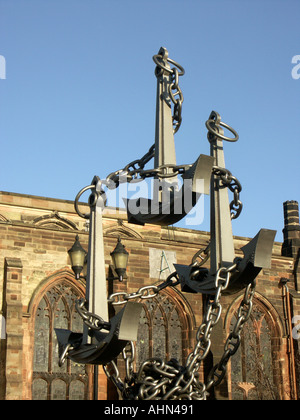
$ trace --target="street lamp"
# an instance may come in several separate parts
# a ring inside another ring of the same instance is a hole
[[[72,269],[74,273],[77,280],[80,278],[80,274],[83,270],[86,262],[86,258],[87,252],[84,250],[79,241],[79,237],[77,234],[73,245],[68,251],[69,256],[71,261]]]
[[[122,283],[126,271],[128,260],[129,253],[126,250],[124,246],[121,242],[121,238],[118,238],[118,242],[114,250],[110,253],[113,262],[114,268],[118,276],[120,282],[121,281]]]

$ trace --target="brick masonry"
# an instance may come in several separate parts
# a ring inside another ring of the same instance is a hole
[[[55,199],[10,193],[0,191],[0,313],[6,322],[6,338],[0,340],[0,399],[31,399],[31,390],[34,342],[34,325],[35,311],[43,293],[48,287],[61,279],[73,283],[84,295],[84,283],[75,281],[68,258],[67,250],[71,247],[77,233],[83,248],[88,249],[88,235],[86,220],[79,218],[75,212],[73,202]],[[296,399],[299,394],[299,375],[297,361],[299,357],[298,341],[292,338],[295,325],[291,322],[300,316],[299,282],[300,274],[299,253],[296,248],[300,237],[297,228],[297,210],[293,201],[293,209],[285,207],[284,244],[278,242],[274,244],[271,270],[263,270],[258,277],[256,299],[269,315],[274,324],[273,347],[277,361],[274,369],[277,376],[277,382],[282,384],[279,392],[281,399]],[[159,283],[159,266],[155,257],[164,251],[169,259],[180,264],[190,264],[194,254],[208,243],[210,234],[200,231],[147,225],[143,227],[129,224],[126,215],[123,211],[107,208],[104,215],[103,222],[107,276],[111,262],[110,253],[115,247],[118,235],[130,255],[126,282],[109,284],[109,290],[133,292],[145,285]],[[202,320],[202,295],[182,293],[178,287],[170,292],[180,308],[184,322],[183,339],[185,357],[194,348],[196,331]],[[228,333],[230,317],[236,309],[241,299],[241,294],[222,298],[222,318],[215,330],[213,336],[212,351],[215,362],[223,352],[224,342]],[[99,399],[116,398],[115,390],[106,382],[106,377],[100,367],[99,382]],[[230,370],[226,379],[216,392],[218,398],[231,399]],[[235,237],[236,256],[242,256],[240,249],[248,242],[250,238]],[[88,398],[92,398],[92,374],[89,380]],[[282,285],[282,278],[288,279],[287,288]],[[83,211],[88,212],[87,205],[81,204]],[[287,214],[292,211],[293,222]],[[283,304],[284,299],[288,299],[288,306]],[[295,227],[291,230],[287,229],[290,225]]]

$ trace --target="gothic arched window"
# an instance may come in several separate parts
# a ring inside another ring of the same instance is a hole
[[[80,297],[78,291],[68,283],[60,283],[55,285],[45,293],[41,299],[37,308],[35,317],[34,340],[33,376],[32,393],[32,400],[58,400],[87,399],[87,377],[85,366],[74,363],[67,359],[63,366],[59,368],[58,361],[58,345],[56,335],[54,329],[59,328],[69,329],[75,332],[82,332],[82,321],[75,308],[75,301]]]
[[[250,318],[244,325],[241,335],[241,342],[238,350],[235,355],[231,358],[231,384],[232,400],[239,400],[244,399],[253,400],[270,400],[279,399],[278,391],[275,385],[274,374],[274,369],[272,345],[272,335],[270,317],[258,304],[254,304]],[[236,315],[234,315],[231,321],[231,326],[235,324],[236,320]]]
[[[143,361],[151,357],[156,357],[168,360],[175,357],[181,364],[183,359],[182,342],[182,327],[178,310],[173,300],[163,293],[156,297],[143,302],[143,308],[139,324],[137,344],[137,367],[139,367]]]

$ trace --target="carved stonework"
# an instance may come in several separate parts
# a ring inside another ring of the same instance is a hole
[[[135,230],[129,227],[122,222],[122,220],[118,220],[118,223],[114,225],[104,229],[103,235],[104,234],[105,235],[114,236],[122,238],[122,237],[127,238],[132,238],[143,239],[142,235]]]
[[[55,211],[50,214],[39,217],[34,219],[32,223],[38,226],[54,228],[62,230],[78,230],[78,228],[75,223],[66,218],[60,216],[59,212]]]
[[[239,388],[241,388],[243,392],[244,398],[244,400],[246,400],[248,399],[248,395],[249,391],[255,388],[255,385],[253,383],[243,382],[238,382],[237,384]]]

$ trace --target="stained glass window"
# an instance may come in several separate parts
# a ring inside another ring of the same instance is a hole
[[[80,297],[76,289],[69,284],[63,282],[54,286],[46,292],[40,301],[37,309],[35,319],[34,342],[33,376],[32,393],[32,399],[37,400],[46,400],[85,399],[87,394],[87,376],[84,365],[76,364],[69,360],[64,363],[62,367],[58,367],[58,344],[54,328],[60,328],[69,329],[75,332],[82,332],[82,322],[76,310],[75,305],[76,300]]]
[[[182,327],[177,307],[173,300],[169,297],[161,293],[160,295],[143,303],[143,310],[140,319],[138,332],[137,349],[137,368],[144,361],[150,357],[156,357],[168,360],[175,358],[182,364]]]
[[[244,326],[241,335],[241,343],[237,352],[231,359],[231,374],[232,400],[262,400],[279,399],[278,392],[274,383],[272,352],[271,331],[267,312],[263,311],[258,305],[254,305],[251,316]],[[236,316],[233,316],[231,326],[236,322]]]
[[[69,390],[69,400],[82,400],[84,399],[85,383],[80,380],[76,380],[71,382]]]
[[[46,380],[39,378],[38,378],[33,381],[32,389],[33,399],[38,400],[47,400],[48,390],[48,385]]]

